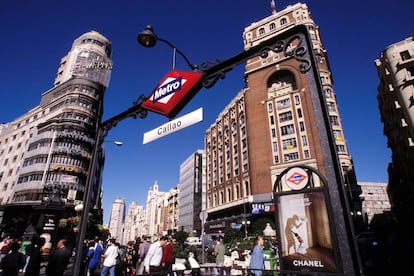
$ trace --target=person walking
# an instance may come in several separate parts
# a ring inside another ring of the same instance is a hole
[[[256,276],[262,276],[263,272],[265,268],[264,263],[264,257],[263,248],[264,242],[263,237],[259,235],[255,238],[253,247],[251,255],[251,258],[249,266],[249,271],[252,273]]]
[[[23,242],[21,249],[23,248],[25,259],[25,264],[22,270],[22,271],[24,274],[26,270],[30,260],[30,256],[32,255],[34,245],[33,245],[31,240],[27,239]]]
[[[88,249],[87,257],[89,261],[88,262],[88,270],[89,276],[94,276],[95,272],[99,267],[101,262],[101,258],[104,252],[103,246],[102,245],[99,240],[99,236],[96,236],[93,241],[90,245]]]
[[[215,242],[216,242],[214,249],[215,261],[216,262],[215,275],[224,275],[226,274],[224,268],[224,263],[225,247],[220,237],[217,237]]]
[[[164,275],[173,276],[172,266],[174,262],[174,251],[173,253],[174,248],[173,244],[169,240],[168,236],[164,236],[160,238],[165,241],[165,242],[162,249],[162,260],[161,262]]]
[[[115,239],[110,239],[110,244],[103,255],[101,256],[104,258],[102,271],[101,272],[101,276],[105,276],[109,273],[110,276],[115,276],[115,272],[117,261],[119,254],[118,250],[119,250],[118,246],[116,246],[116,244]]]
[[[161,264],[163,251],[162,247],[163,248],[166,238],[162,237],[157,241],[153,243],[152,243],[148,251],[144,260],[145,273],[148,274],[154,275],[155,274],[162,274],[162,269]]]
[[[125,267],[125,269],[124,274],[128,276],[133,275],[135,275],[136,271],[135,266],[136,268],[136,254],[137,254],[136,250],[134,246],[134,242],[132,241],[128,241],[127,244],[125,251],[124,260],[123,260]]]
[[[144,266],[144,260],[151,244],[149,236],[143,236],[143,242],[139,245],[138,254],[139,255],[136,266],[137,266],[137,272],[136,270],[137,275],[141,275],[143,274],[145,269]]]
[[[3,257],[0,264],[2,271],[1,275],[4,276],[18,276],[19,272],[19,270],[23,268],[25,264],[25,258],[23,253],[19,252],[20,245],[16,241],[12,241],[10,245],[10,252]]]
[[[26,268],[24,275],[27,276],[39,276],[41,263],[43,261],[42,248],[46,241],[45,239],[46,238],[34,236],[31,241],[33,246],[32,252],[31,252],[29,261]]]
[[[70,258],[72,254],[71,250],[70,250],[66,247],[67,245],[67,241],[66,239],[63,239],[59,240],[56,247],[51,253],[49,257],[49,261],[46,267],[46,275],[49,276],[63,276],[64,273],[69,263]]]

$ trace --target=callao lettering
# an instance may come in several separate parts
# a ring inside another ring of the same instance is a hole
[[[153,99],[154,102],[160,100],[160,99],[169,95],[176,92],[176,91],[181,90],[182,82],[182,77],[179,77],[161,86],[154,92]]]
[[[168,124],[163,126],[163,127],[158,128],[158,132],[157,130],[158,135],[164,134],[171,131],[176,129],[177,128],[181,127],[182,124],[181,121],[179,121],[172,123],[168,123]]]

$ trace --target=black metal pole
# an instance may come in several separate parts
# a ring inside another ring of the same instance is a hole
[[[97,133],[91,162],[89,168],[83,200],[83,209],[81,214],[81,218],[79,227],[79,231],[76,250],[75,261],[73,271],[73,276],[79,276],[80,271],[80,267],[82,260],[82,255],[83,245],[86,234],[92,197],[94,184],[97,161],[100,150],[103,140],[103,131],[99,126]]]

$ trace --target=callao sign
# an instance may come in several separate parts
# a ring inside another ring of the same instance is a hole
[[[143,102],[142,107],[149,110],[166,116],[170,118],[175,117],[179,112],[192,98],[201,88],[201,79],[204,73],[200,72],[195,72],[171,70],[167,74],[152,92],[147,100]]]

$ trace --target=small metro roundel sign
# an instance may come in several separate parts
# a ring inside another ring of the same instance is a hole
[[[161,81],[153,91],[147,100],[143,102],[142,107],[149,110],[166,116],[170,118],[175,117],[179,112],[192,98],[201,88],[201,79],[204,74],[201,72],[184,71],[170,70],[167,74]]]
[[[303,168],[294,167],[287,172],[285,176],[285,179],[287,186],[293,190],[300,190],[304,188],[308,183],[309,178],[305,170],[301,169]]]

